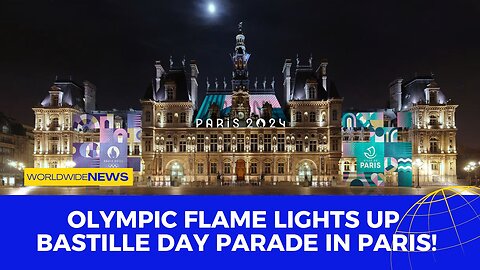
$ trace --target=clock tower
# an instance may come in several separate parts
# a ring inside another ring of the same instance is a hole
[[[232,118],[237,118],[241,120],[244,120],[250,116],[249,88],[248,69],[248,61],[251,55],[246,52],[245,41],[245,37],[243,34],[242,26],[243,22],[240,22],[238,28],[238,33],[236,36],[236,40],[235,53],[231,57],[233,65],[232,80],[232,104],[230,116]]]

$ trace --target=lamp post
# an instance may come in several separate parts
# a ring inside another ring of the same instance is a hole
[[[467,176],[468,179],[467,180],[471,186],[472,184],[472,172],[475,172],[478,167],[480,166],[480,162],[476,162],[470,161],[464,168],[468,175]],[[476,174],[475,177],[473,178],[476,178]]]
[[[24,163],[16,161],[9,161],[8,164],[11,168],[12,167],[21,172],[24,170],[26,166],[25,167]],[[21,173],[22,181],[23,182],[23,174]],[[17,177],[15,175],[15,183]],[[4,185],[6,183],[0,183],[0,184]],[[23,183],[22,182],[22,184],[23,187]]]
[[[417,158],[413,163],[414,167],[418,168],[417,169],[416,177],[417,179],[417,183],[416,188],[420,188],[421,187],[420,184],[420,176],[419,178],[420,167],[424,166],[423,165],[423,161],[419,158]]]

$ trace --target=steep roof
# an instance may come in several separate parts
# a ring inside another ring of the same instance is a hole
[[[84,99],[84,87],[78,84],[71,80],[55,80],[54,87],[58,87],[63,93],[61,103],[65,106],[70,106],[75,107],[77,106],[83,109],[85,108]],[[46,107],[51,106],[50,101],[51,103],[50,95],[48,94],[41,103],[41,106]]]
[[[425,90],[427,87],[438,88],[438,84],[434,80],[433,76],[418,76],[402,84],[402,105],[408,107],[412,106],[415,103],[419,103],[426,102],[426,97]],[[446,97],[443,92],[439,91],[437,97],[440,104],[446,103]]]
[[[170,101],[190,101],[190,87],[189,78],[187,70],[183,67],[173,67],[160,77],[160,83],[159,87],[157,91],[155,91],[155,81],[148,87],[146,93],[145,91],[144,99],[148,100],[149,99],[157,101],[166,101],[166,90],[165,85],[171,83],[175,85],[176,89],[175,100],[167,100]]]
[[[307,98],[305,89],[305,85],[309,82],[313,82],[317,85],[316,92],[317,90],[316,96],[316,100],[324,100],[328,99],[328,95],[326,89],[323,88],[322,81],[319,77],[317,73],[313,70],[311,66],[296,66],[295,73],[293,78],[292,87],[292,100],[306,100]]]

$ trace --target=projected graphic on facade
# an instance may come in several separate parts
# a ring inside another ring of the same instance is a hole
[[[370,132],[369,141],[343,142],[343,158],[356,158],[356,172],[343,172],[343,179],[352,186],[384,186],[387,175],[396,175],[398,180],[398,186],[412,186],[412,144],[409,142],[398,142],[398,128],[411,128],[411,112],[400,112],[396,113],[390,111],[386,112],[371,112],[347,113],[342,116],[342,127],[347,130],[362,129],[368,129]]]
[[[75,130],[85,133],[99,134],[97,141],[93,141],[82,143],[74,143],[73,160],[78,168],[118,168],[131,167],[136,171],[140,171],[141,161],[140,153],[141,131],[141,115],[138,111],[126,114],[126,119],[114,114],[83,114],[74,116],[73,126]]]

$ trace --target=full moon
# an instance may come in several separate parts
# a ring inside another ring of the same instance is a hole
[[[214,3],[209,3],[208,6],[208,11],[210,14],[214,14],[216,11],[216,7]]]

